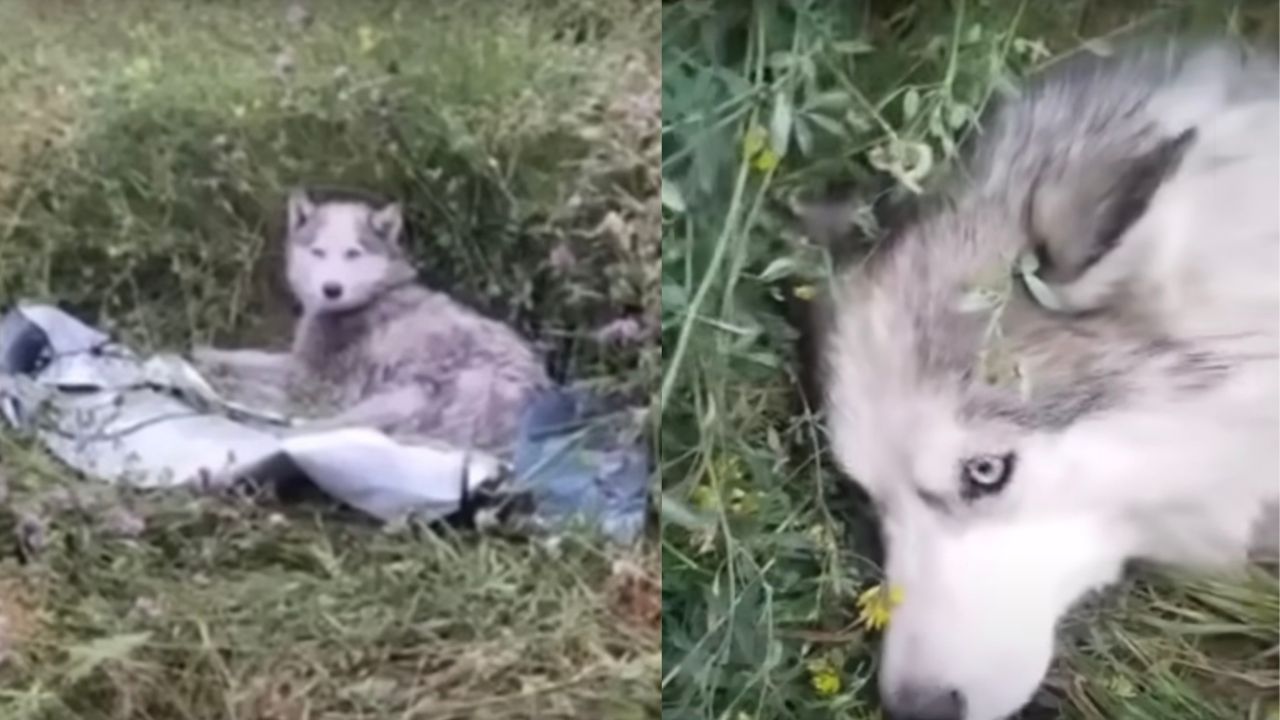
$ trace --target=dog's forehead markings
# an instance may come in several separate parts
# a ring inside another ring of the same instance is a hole
[[[368,223],[369,209],[359,204],[347,203],[336,203],[320,207],[315,223],[317,227],[315,238],[317,242],[328,247],[346,247],[355,246],[361,243],[364,226]]]

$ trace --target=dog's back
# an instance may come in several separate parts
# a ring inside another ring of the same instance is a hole
[[[329,400],[339,406],[350,406],[375,393],[406,386],[419,387],[426,393],[423,407],[382,429],[397,436],[425,437],[459,446],[500,451],[514,439],[520,415],[531,394],[550,385],[542,365],[533,349],[510,328],[461,305],[447,296],[414,283],[392,289],[367,305],[342,315],[303,317],[294,351],[303,366],[309,369],[310,382],[332,393]]]

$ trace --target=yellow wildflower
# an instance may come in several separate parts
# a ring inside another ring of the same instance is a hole
[[[723,505],[722,493],[728,495],[731,500],[729,504],[731,510],[738,512],[745,506],[750,505],[752,501],[742,490],[734,487],[742,482],[744,475],[741,459],[735,455],[721,454],[712,461],[707,473],[691,492],[689,498],[695,507],[703,511],[715,511]]]
[[[719,499],[713,488],[707,485],[700,485],[692,491],[690,498],[695,507],[704,511],[711,511],[715,509],[719,506]]]
[[[812,300],[816,295],[816,289],[811,285],[799,285],[792,290],[795,297],[801,300],[808,301]]]
[[[767,173],[775,169],[780,164],[780,157],[770,148],[766,147],[757,154],[752,161],[752,165],[758,170],[763,173]]]
[[[842,681],[838,672],[828,659],[818,659],[809,662],[807,668],[810,674],[810,683],[816,694],[822,697],[830,697],[839,693],[842,687]]]
[[[861,593],[857,600],[857,604],[859,608],[859,621],[870,630],[879,630],[887,626],[891,616],[892,610],[902,603],[904,595],[903,589],[892,585],[886,594],[883,584],[879,584]]]
[[[768,134],[765,129],[757,125],[752,125],[745,134],[743,138],[743,154],[751,163],[754,168],[763,173],[767,173],[773,170],[779,165],[781,158],[768,144]]]

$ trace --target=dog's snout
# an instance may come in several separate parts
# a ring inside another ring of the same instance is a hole
[[[908,687],[890,696],[886,703],[886,717],[890,720],[964,720],[966,709],[965,699],[959,691],[948,688],[934,688]]]
[[[323,285],[321,289],[323,294],[327,299],[334,300],[342,296],[343,290],[342,286],[338,283],[330,282]]]

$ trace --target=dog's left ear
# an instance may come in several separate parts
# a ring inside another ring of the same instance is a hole
[[[370,218],[370,224],[375,233],[384,241],[393,246],[398,246],[403,226],[403,212],[400,203],[391,203],[382,208],[371,213]]]

